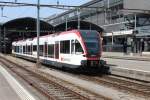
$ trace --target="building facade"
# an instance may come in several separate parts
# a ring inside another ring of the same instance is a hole
[[[103,36],[103,41],[104,49],[105,51],[116,52],[124,52],[122,51],[129,52],[137,53],[144,52],[150,52],[150,10],[149,5],[150,7],[150,1],[148,0],[136,0],[136,4],[134,0],[93,0],[89,2],[80,6],[85,7],[89,7],[89,8],[79,8],[72,10],[70,10],[58,15],[52,16],[46,19],[50,24],[56,26],[62,23],[66,23],[67,26],[67,21],[78,20],[76,21],[80,22],[80,20],[87,21],[95,24],[99,26],[104,29]],[[126,51],[123,49],[127,49]],[[94,7],[92,8],[91,9],[90,7]]]

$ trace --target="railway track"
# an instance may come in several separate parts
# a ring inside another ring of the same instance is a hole
[[[150,98],[150,85],[149,83],[145,83],[129,79],[124,78],[117,76],[112,75],[100,77],[101,76],[89,76],[81,75],[77,77],[90,81],[100,84],[109,86],[115,88],[119,89],[120,90],[125,90],[126,92],[130,92],[136,94],[140,94],[138,95],[144,96],[148,98]]]
[[[63,86],[68,84],[61,83],[61,82],[59,83],[60,80],[54,79],[54,77],[53,76],[50,80],[50,77],[46,77],[48,76],[44,74],[39,72],[36,70],[32,69],[28,69],[28,67],[26,66],[24,67],[12,62],[7,59],[3,58],[0,57],[0,62],[8,68],[13,72],[15,73],[22,78],[32,86],[42,93],[44,95],[50,100],[90,100],[92,99],[97,100],[95,99],[102,100],[100,99],[104,100],[104,99],[106,100],[106,98],[96,95],[91,93],[92,96],[91,97],[88,93],[88,95],[82,94],[83,90],[70,89],[66,87]],[[75,90],[77,91],[74,91]]]
[[[85,75],[81,74],[79,75],[66,72],[62,71],[60,72],[62,73],[70,75],[68,76],[76,77],[86,80],[100,84],[115,88],[121,90],[135,94],[143,96],[147,98],[150,98],[150,83],[148,82],[140,81],[124,77],[113,75],[107,75],[103,76],[99,75],[94,76],[92,75]]]
[[[84,75],[80,74],[80,75],[73,74],[59,70],[61,73],[68,74],[70,76],[77,77],[81,79],[86,80],[106,86],[118,89],[125,92],[129,92],[137,95],[144,96],[144,98],[150,98],[150,84],[148,83],[141,82],[134,80],[124,78],[116,76],[111,75],[109,76],[103,76],[101,77],[97,75],[98,76],[92,76]],[[92,97],[94,99],[96,99],[101,100],[98,98],[103,98],[101,97],[95,96],[94,98]],[[90,97],[86,95],[87,96],[83,95],[85,96],[83,97],[88,97],[83,99],[89,99],[89,98],[91,99]],[[45,82],[42,86],[46,86]],[[82,92],[78,91],[80,94],[81,96],[81,93]],[[110,98],[104,98],[105,100]],[[27,65],[26,68],[28,67]],[[50,75],[45,75],[48,76]],[[53,70],[55,70],[54,68]],[[58,81],[57,79],[56,81]],[[77,99],[79,99],[78,97]]]

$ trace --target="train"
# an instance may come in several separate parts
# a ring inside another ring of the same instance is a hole
[[[39,37],[39,56],[40,62],[53,66],[60,68],[65,68],[83,70],[90,70],[95,69],[95,70],[99,69],[102,72],[106,72],[107,69],[108,71],[108,67],[105,66],[107,62],[101,59],[102,51],[102,40],[100,34],[95,30],[79,30],[75,29],[73,30],[67,31],[53,34],[42,36]],[[37,37],[33,38],[24,39],[12,42],[12,54],[18,57],[20,57],[31,60],[36,61],[37,55]]]

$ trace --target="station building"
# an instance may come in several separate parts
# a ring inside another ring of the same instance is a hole
[[[45,19],[47,22],[54,26],[57,26],[63,23],[65,23],[66,30],[69,26],[67,23],[71,21],[77,21],[78,23],[77,29],[78,28],[80,28],[80,21],[86,21],[97,25],[103,29],[103,45],[104,51],[111,52],[123,52],[125,47],[126,49],[127,47],[127,52],[137,53],[144,52],[150,52],[150,4],[149,0],[99,0],[92,0],[80,6],[85,7],[90,7],[88,8],[79,8],[72,10],[67,11],[62,13],[58,15],[53,15]],[[89,29],[91,29],[90,24],[89,25]]]

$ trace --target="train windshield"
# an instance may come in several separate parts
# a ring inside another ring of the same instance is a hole
[[[85,42],[85,46],[86,44],[88,54],[92,55],[96,55],[99,54],[100,50],[100,43],[99,45],[100,41],[99,36],[97,32],[98,31],[81,31],[81,35]]]

